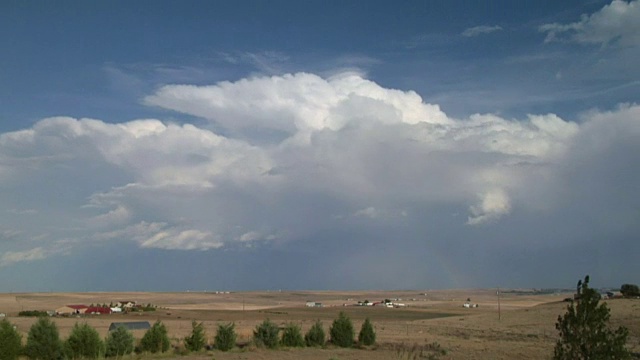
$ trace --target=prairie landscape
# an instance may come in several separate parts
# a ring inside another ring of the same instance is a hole
[[[113,322],[146,320],[152,323],[159,319],[166,325],[170,336],[176,344],[190,333],[192,320],[204,323],[209,341],[212,342],[218,323],[236,323],[239,347],[227,353],[212,350],[205,353],[188,355],[190,359],[261,359],[406,359],[422,351],[425,356],[437,349],[445,350],[437,355],[439,359],[550,359],[557,336],[555,325],[557,317],[565,312],[568,303],[561,301],[571,293],[545,293],[508,290],[501,292],[499,312],[496,289],[471,289],[467,290],[365,291],[281,291],[152,293],[148,292],[62,293],[0,293],[0,309],[22,334],[24,339],[35,318],[17,316],[18,312],[24,310],[51,310],[71,304],[107,303],[126,300],[158,306],[156,312],[58,317],[54,319],[64,339],[76,322],[87,322],[103,336],[107,336],[109,325]],[[258,349],[250,345],[252,330],[267,317],[279,325],[291,322],[298,324],[305,333],[317,319],[322,320],[326,332],[341,310],[352,319],[357,332],[365,318],[371,318],[377,334],[377,346],[365,349],[313,348],[272,350]],[[640,299],[613,299],[605,301],[611,310],[611,326],[625,325],[630,331],[628,346],[634,352],[640,351]],[[406,306],[391,308],[379,306],[353,306],[359,301],[379,301],[389,299]],[[308,301],[321,303],[323,307],[306,307]],[[462,307],[467,300],[479,306],[468,308]],[[133,333],[139,340],[144,332],[138,330]],[[174,356],[161,355],[165,360]]]

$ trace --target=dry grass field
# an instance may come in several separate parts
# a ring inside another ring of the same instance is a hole
[[[571,294],[539,294],[523,292],[506,292],[501,295],[499,317],[496,291],[486,290],[383,291],[337,292],[327,291],[210,293],[27,293],[0,294],[0,309],[25,337],[35,318],[16,317],[20,310],[51,310],[70,304],[108,303],[123,300],[131,300],[141,304],[151,303],[159,307],[156,312],[54,318],[62,337],[66,337],[76,322],[87,322],[105,337],[111,322],[147,320],[151,322],[161,320],[166,324],[170,335],[176,341],[190,333],[192,319],[204,323],[211,341],[219,322],[234,322],[239,335],[239,343],[249,343],[253,328],[267,318],[279,324],[293,322],[301,325],[304,333],[319,318],[327,331],[332,321],[341,310],[346,312],[358,330],[366,317],[370,318],[376,328],[378,346],[371,349],[339,349],[330,347],[323,349],[285,349],[273,351],[254,348],[250,345],[227,353],[211,351],[206,354],[190,355],[188,359],[254,359],[258,360],[293,359],[327,360],[332,359],[405,359],[425,348],[424,354],[430,354],[429,349],[438,346],[447,351],[439,359],[541,359],[550,358],[557,335],[554,325],[558,315],[563,314],[567,304],[561,300]],[[640,353],[640,300],[606,300],[611,310],[611,322],[613,326],[624,325],[630,330],[629,348]],[[396,299],[407,307],[397,308],[345,306],[361,300],[378,301],[385,299]],[[322,308],[309,308],[304,305],[308,301],[322,302]],[[468,297],[479,307],[467,309],[462,306]],[[163,355],[162,359],[174,359],[174,355]],[[142,332],[134,332],[137,338],[142,337]]]

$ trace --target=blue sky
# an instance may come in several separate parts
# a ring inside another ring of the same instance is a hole
[[[0,6],[0,191],[0,290],[143,290],[316,288],[417,288],[481,286],[569,286],[587,273],[604,286],[637,281],[640,202],[638,183],[640,69],[640,5],[639,1],[436,2],[332,1],[55,2],[5,1]]]

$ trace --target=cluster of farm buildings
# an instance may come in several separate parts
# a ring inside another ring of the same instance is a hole
[[[92,314],[93,315],[127,312],[141,306],[134,301],[121,301],[108,305],[110,306],[100,305],[96,306],[92,305],[89,306],[80,304],[70,305],[66,305],[56,309],[53,315],[59,315],[63,316],[68,315]]]
[[[370,302],[369,300],[359,301],[350,304],[344,303],[343,306],[375,306],[391,308],[395,308],[406,307],[407,305],[403,303],[397,302],[402,299],[386,299],[380,301]],[[325,307],[322,303],[318,302],[308,301],[306,304],[307,307]],[[350,300],[352,299],[347,299]]]

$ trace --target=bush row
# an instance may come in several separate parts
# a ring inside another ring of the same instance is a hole
[[[272,322],[268,318],[257,326],[253,333],[253,340],[256,346],[263,346],[269,348],[275,348],[279,346],[291,347],[316,346],[324,346],[326,342],[325,332],[321,321],[317,320],[303,337],[300,327],[293,323],[287,324],[282,330],[282,335],[279,336],[280,329]],[[330,338],[330,342],[334,345],[341,347],[351,347],[356,344],[353,324],[344,312],[340,312],[338,318],[334,320],[329,330]],[[359,345],[367,346],[374,345],[376,338],[375,331],[372,324],[368,318],[363,322],[357,341]]]
[[[109,333],[106,339],[102,340],[96,330],[85,323],[75,324],[69,336],[65,341],[61,341],[56,324],[47,317],[41,317],[31,327],[28,334],[26,344],[22,347],[22,337],[11,323],[4,318],[0,323],[0,360],[16,360],[21,354],[31,359],[51,360],[70,359],[93,359],[107,357],[119,357],[136,352],[162,353],[170,350],[170,342],[165,325],[159,320],[144,334],[137,347],[132,333],[122,326]],[[289,347],[322,346],[326,344],[324,327],[318,319],[303,337],[300,326],[290,322],[282,329],[267,318],[253,330],[253,342],[255,346],[273,349],[280,346]],[[329,331],[331,344],[342,347],[352,347],[355,343],[355,334],[353,324],[346,314],[341,312],[338,318],[334,320]],[[229,351],[236,346],[237,336],[234,323],[219,324],[214,339],[214,347],[221,351]],[[203,324],[193,321],[191,334],[184,339],[183,343],[187,351],[201,351],[206,345],[206,334]],[[373,326],[367,317],[358,335],[358,344],[367,346],[374,345],[376,336]]]

